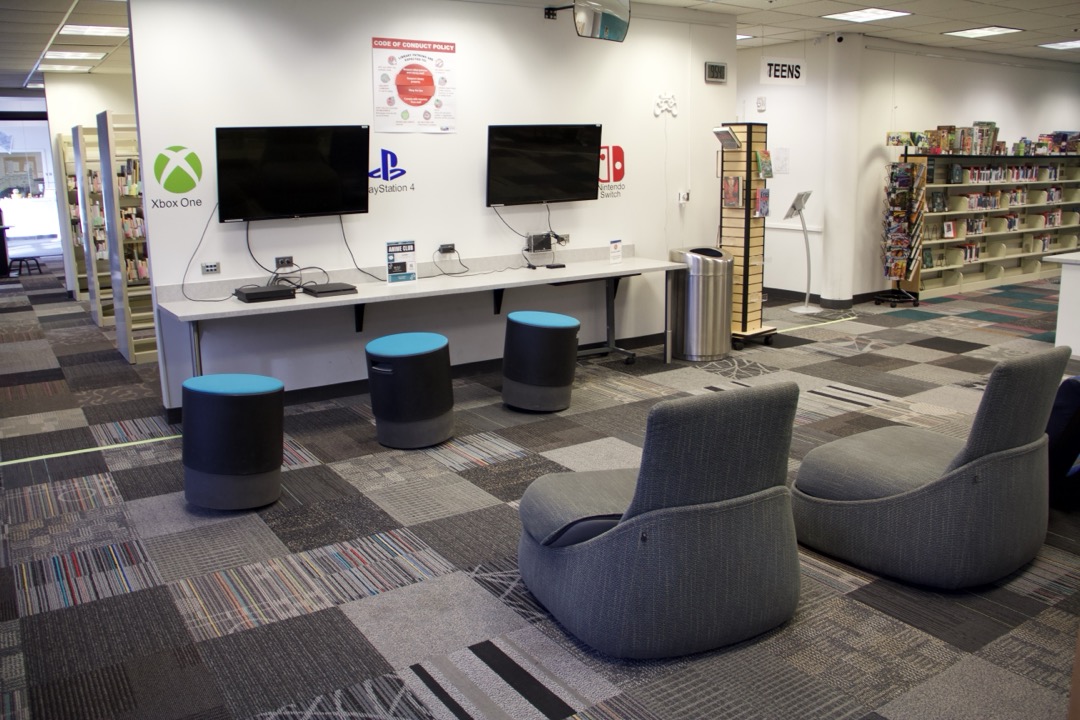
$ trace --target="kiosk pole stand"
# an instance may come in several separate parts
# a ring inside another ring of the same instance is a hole
[[[803,213],[803,209],[811,191],[799,192],[785,216],[786,220],[795,215],[799,217],[803,233],[806,259],[806,292],[803,306],[790,308],[791,312],[802,314],[817,314],[822,312],[822,307],[810,304],[811,274],[811,259],[809,237]]]

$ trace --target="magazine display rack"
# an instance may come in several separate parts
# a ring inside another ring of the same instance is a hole
[[[80,235],[79,239],[82,249],[83,265],[77,269],[79,293],[85,292],[85,297],[91,317],[99,327],[112,327],[115,323],[112,289],[109,282],[108,249],[104,221],[100,152],[97,134],[91,129],[76,125],[72,130],[72,144],[75,166],[75,182],[77,191]],[[75,251],[76,263],[78,255]]]
[[[721,150],[718,174],[722,179],[721,217],[718,232],[718,246],[731,255],[733,260],[732,347],[737,350],[742,348],[747,339],[762,338],[765,344],[770,345],[777,328],[762,325],[763,276],[764,256],[765,218],[768,214],[769,197],[765,179],[772,176],[767,146],[767,125],[762,123],[725,123],[722,127],[737,139],[738,148],[734,142],[725,143]]]
[[[1041,262],[1048,255],[1077,250],[1080,231],[1080,155],[904,155],[904,161],[926,164],[926,185],[921,208],[922,230],[920,266],[912,279],[920,297],[927,298],[973,291],[1006,284],[1060,275],[1060,266]]]
[[[888,163],[883,224],[882,256],[884,276],[894,283],[893,290],[875,295],[874,299],[877,306],[888,301],[893,308],[900,303],[910,302],[917,308],[919,304],[916,280],[922,257],[922,234],[923,210],[927,167],[920,157],[907,162]]]
[[[118,349],[131,364],[158,360],[151,286],[149,276],[148,246],[143,219],[142,189],[135,120],[134,116],[114,115],[105,110],[96,117],[100,146],[102,176],[106,179],[102,187],[108,248],[108,257]]]

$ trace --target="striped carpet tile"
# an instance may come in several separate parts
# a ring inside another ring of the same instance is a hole
[[[548,641],[555,652],[540,658],[524,650],[508,638],[516,633],[496,639],[483,641],[449,655],[433,657],[400,672],[413,691],[442,717],[449,713],[456,718],[508,717],[519,718],[568,718],[615,695],[617,689]]]
[[[288,470],[304,467],[309,467],[322,464],[318,458],[299,443],[287,435],[284,436],[283,456],[283,469]]]
[[[599,703],[572,716],[571,720],[663,720],[660,716],[653,713],[638,701],[625,694],[620,694],[612,699]]]
[[[6,386],[0,385],[0,401],[11,401],[54,396],[70,393],[65,380],[53,380],[23,385],[21,384]]]
[[[139,541],[129,541],[76,551],[19,564],[13,567],[19,616],[24,617],[43,612],[80,605],[100,599],[129,593],[162,584],[157,572]]]
[[[458,472],[478,467],[483,467],[507,460],[524,457],[527,453],[523,448],[493,433],[484,432],[460,438],[453,438],[424,452],[452,470]]]
[[[106,473],[13,489],[4,492],[7,525],[12,525],[54,517],[61,514],[88,510],[122,503],[123,499],[110,475]]]
[[[1033,561],[1012,575],[995,583],[1018,594],[1039,600],[1051,605],[1055,605],[1066,598],[1073,596],[1080,588],[1080,569],[1076,568],[1074,554],[1044,544]]]
[[[148,417],[93,425],[90,429],[98,446],[103,447],[128,442],[168,437],[179,434],[180,430],[178,426],[169,425],[163,417]]]
[[[454,567],[408,530],[395,530],[241,567],[175,582],[169,586],[181,614],[195,640],[207,640],[343,604],[454,571]]]

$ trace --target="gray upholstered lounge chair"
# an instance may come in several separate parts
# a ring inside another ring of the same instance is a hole
[[[800,543],[870,571],[920,585],[954,589],[989,583],[1008,575],[1033,559],[1045,539],[1048,513],[1046,424],[1071,351],[1065,347],[1002,362],[993,369],[966,441],[914,427],[887,427],[835,440],[811,451],[804,459],[793,487],[793,508]]]
[[[523,530],[519,546],[520,573],[527,587],[567,630],[600,652],[622,658],[657,658],[693,653],[740,641],[776,627],[794,615],[799,593],[799,560],[785,475],[799,388],[792,383],[736,390],[658,403],[649,413],[640,469],[549,474],[531,483],[519,504]]]

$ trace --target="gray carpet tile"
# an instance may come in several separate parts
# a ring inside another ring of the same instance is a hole
[[[422,451],[432,457],[451,471],[456,472],[478,467],[483,467],[513,459],[524,457],[528,452],[500,435],[490,432],[483,432],[454,438]]]
[[[665,398],[658,398],[632,402],[609,408],[573,415],[574,421],[609,436],[640,447],[644,444],[646,419],[652,407],[663,400],[680,396],[676,394]]]
[[[196,507],[187,503],[182,492],[175,492],[127,501],[124,505],[125,512],[132,526],[141,538],[146,539],[184,531],[228,520],[251,511],[215,510]]]
[[[131,367],[119,362],[106,362],[104,363],[90,363],[68,366],[63,369],[65,378],[72,390],[79,391],[137,383],[141,380]]]
[[[636,688],[633,693],[650,711],[661,717],[712,718],[747,720],[762,718],[819,718],[854,719],[863,717],[869,709],[850,694],[815,680],[814,676],[783,658],[764,651],[760,645],[739,645],[728,650],[709,654],[697,662],[654,682]]]
[[[317,457],[320,461],[329,463],[370,454],[382,449],[375,440],[376,430],[374,426],[356,413],[345,407],[287,416],[285,424],[285,431],[304,448]]]
[[[65,377],[62,369],[57,367],[37,370],[23,371],[15,371],[0,373],[0,388],[5,388],[22,385],[29,385],[60,382],[65,382]]]
[[[114,665],[59,679],[35,684],[29,691],[27,713],[24,717],[85,718],[89,720],[110,720],[127,716],[136,710],[137,702],[121,666]]]
[[[125,447],[107,449],[102,452],[110,469],[115,472],[140,468],[147,466],[175,462],[181,459],[182,439],[170,439],[169,440],[153,441]]]
[[[572,471],[578,471],[637,467],[641,460],[641,447],[616,438],[604,438],[602,439],[559,448],[541,453],[544,457]]]
[[[459,569],[469,569],[485,563],[493,562],[514,554],[521,531],[521,525],[516,509],[500,502],[499,504],[415,525],[412,529],[418,537]]]
[[[302,720],[318,718],[376,718],[390,720],[437,720],[428,708],[397,675],[390,674],[368,679],[358,683],[307,699],[301,702],[295,702],[258,715],[259,720]]]
[[[55,613],[24,618],[20,621],[23,647],[32,647],[35,651],[27,656],[27,671],[31,685],[63,679],[69,676],[115,665],[128,659],[187,645],[191,640],[166,588],[155,587],[150,589],[106,599]]]
[[[23,415],[17,418],[0,419],[0,438],[10,438],[82,427],[87,427],[87,420],[81,408],[74,408],[65,410]]]
[[[11,343],[0,345],[0,369],[4,375],[41,371],[60,368],[59,364],[52,350],[49,339],[42,339]]]
[[[935,387],[935,383],[913,379],[886,373],[880,373],[868,368],[856,367],[837,361],[831,361],[800,367],[798,373],[804,374],[856,386],[869,390],[901,397],[925,391]]]
[[[272,533],[292,552],[299,552],[349,540],[357,536],[355,528],[340,521],[325,503],[317,503],[297,507],[286,511],[278,511],[264,514],[263,520]],[[395,523],[400,526],[405,523]]]
[[[288,513],[301,507],[327,501],[346,500],[358,496],[358,491],[329,466],[320,465],[316,466],[297,468],[282,474],[281,487],[281,496],[277,502],[258,511],[265,517]]]
[[[59,363],[61,367],[89,363],[120,362],[125,362],[118,350],[113,350],[109,351],[100,351],[71,354],[58,359]],[[77,314],[72,317],[86,317],[81,314]]]
[[[390,673],[390,666],[346,617],[336,608],[288,619],[270,625],[200,643],[197,650],[225,697],[225,704],[234,717],[243,718],[262,712],[271,711],[289,702],[310,699],[356,683]]]
[[[1040,601],[1000,588],[977,594],[965,592],[951,593],[938,593],[900,584],[889,580],[879,579],[852,592],[848,597],[904,622],[967,652],[974,652],[1046,609],[1046,605]]]
[[[318,507],[325,512],[344,529],[348,537],[354,538],[370,534],[386,532],[400,526],[397,521],[366,496],[358,495],[350,498],[333,500],[319,503]]]
[[[981,720],[992,717],[1059,718],[1064,716],[1068,705],[1067,698],[976,657],[965,657],[952,667],[880,708],[880,713],[891,720],[924,720],[929,717],[945,717],[956,720]]]
[[[104,473],[108,472],[108,467],[101,452],[91,451],[51,457],[43,460],[19,461],[4,468],[0,473],[0,480],[5,489],[28,486],[45,482],[56,481]]]
[[[540,455],[531,454],[521,458],[484,467],[462,471],[459,475],[488,493],[506,502],[519,500],[531,481],[545,474],[560,472],[567,472],[566,468]]]
[[[430,656],[448,654],[462,647],[493,638],[528,625],[527,621],[487,592],[464,573],[457,572],[376,596],[340,606],[340,610],[365,636],[396,671],[426,660]],[[437,637],[415,631],[420,627],[439,627],[441,631]]]
[[[518,446],[534,453],[539,453],[566,446],[603,438],[604,434],[580,422],[578,417],[573,419],[557,415],[549,415],[534,422],[501,429],[495,433]]]
[[[121,506],[113,506],[49,515],[9,526],[5,551],[4,565],[24,565],[36,560],[42,560],[73,552],[87,553],[103,546],[115,547],[132,542],[135,538]]]
[[[3,501],[5,512],[5,522],[9,525],[17,525],[50,518],[65,514],[120,504],[123,500],[111,476],[107,474],[98,474],[8,489],[3,492]]]
[[[208,574],[217,570],[227,569],[289,554],[290,550],[257,514],[247,514],[207,526],[144,540],[143,546],[156,567],[163,583],[168,583],[184,578]]]
[[[34,388],[49,386],[51,392],[43,394],[4,393],[8,388],[0,388],[0,418],[16,418],[20,416],[41,413],[55,412],[76,409],[80,406],[78,398],[68,391],[66,384],[62,381],[54,381],[46,383],[39,383],[29,386],[15,386],[19,388],[29,387]]]
[[[216,684],[216,678],[202,660],[195,645],[190,644],[147,655],[137,656],[126,661],[123,666],[128,686],[135,701],[135,709],[127,716],[119,716],[122,720],[138,718],[153,718],[157,720],[225,720],[228,716],[223,697]]]
[[[503,504],[499,499],[454,473],[444,472],[436,475],[405,480],[395,485],[367,491],[364,494],[403,526],[408,526],[458,515],[482,508]]]
[[[1075,639],[1080,622],[1076,615],[1053,609],[1048,609],[987,645],[975,655],[1036,683],[1064,695],[1069,693],[1075,653],[1068,650],[1069,641]]]
[[[422,478],[428,475],[445,471],[445,466],[428,453],[397,450],[387,450],[361,459],[347,460],[330,464],[331,469],[360,491],[365,492],[395,485],[403,481]]]
[[[183,465],[178,461],[150,464],[126,469],[114,470],[111,474],[116,487],[125,501],[129,501],[183,491]],[[106,456],[111,453],[116,451],[107,451]]]
[[[516,556],[499,558],[484,562],[467,571],[471,579],[529,623],[551,623],[550,616],[529,591],[521,578]]]
[[[84,426],[30,435],[7,438],[0,438],[0,457],[6,461],[26,459],[91,448],[96,445],[91,429]]]
[[[162,415],[162,406],[159,398],[154,394],[148,394],[144,397],[120,400],[115,398],[111,402],[103,403],[89,402],[85,395],[81,398],[85,404],[83,411],[89,424],[93,425],[158,416]],[[124,387],[136,388],[143,387],[138,385]]]

